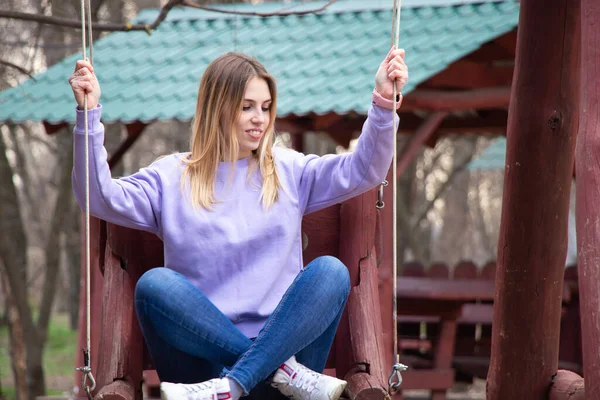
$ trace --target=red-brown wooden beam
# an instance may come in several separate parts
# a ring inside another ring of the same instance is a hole
[[[435,136],[463,134],[486,134],[505,135],[508,116],[507,110],[481,110],[479,116],[463,118],[449,115],[444,119],[435,132]],[[414,134],[417,129],[424,123],[425,119],[413,114],[406,113],[400,115],[401,120],[399,128],[399,133],[404,134]]]
[[[473,109],[485,109],[508,108],[510,97],[510,87],[501,87],[496,88],[480,89],[464,91],[442,91],[421,89],[408,93],[403,101],[402,108],[403,111],[425,110],[440,111],[461,111]]]
[[[428,79],[423,87],[432,88],[477,89],[495,87],[508,87],[512,84],[513,70],[513,65],[496,65],[492,62],[476,62],[462,59],[451,64],[443,71]]]
[[[124,155],[129,149],[137,140],[141,135],[147,124],[138,121],[127,125],[126,126],[128,134],[127,138],[123,141],[119,147],[110,157],[108,163],[110,168],[112,168],[118,163],[119,163]]]
[[[504,109],[478,110],[479,116],[468,117],[464,118],[448,115],[424,144],[433,148],[438,137],[444,135],[467,134],[482,134],[505,135],[508,112]],[[338,144],[347,148],[354,132],[359,132],[364,122],[364,117],[356,116],[342,116],[330,125],[320,129],[325,132]],[[285,117],[277,120],[275,129],[279,132],[289,132],[292,136],[292,140],[298,140],[303,133],[309,131],[317,131],[315,124],[307,117]],[[414,135],[417,130],[425,123],[425,119],[401,109],[399,130],[400,134]],[[318,124],[323,126],[322,121]]]
[[[287,132],[291,134],[301,134],[312,129],[312,123],[310,119],[306,117],[298,118],[289,116],[282,118],[277,118],[275,125],[275,130],[278,132]]]
[[[469,54],[464,58],[471,61],[482,62],[489,62],[514,60],[516,52],[516,47],[517,29],[515,29],[487,43],[483,44],[480,48]]]
[[[42,121],[44,127],[47,135],[51,135],[59,131],[63,128],[67,127],[69,125],[65,122],[62,122],[57,124],[53,124],[49,123],[46,121]]]
[[[501,48],[505,50],[509,56],[509,58],[514,59],[516,55],[517,31],[516,27],[515,29],[495,39],[493,42]]]
[[[577,181],[576,190],[578,259],[581,320],[582,326],[583,358],[583,370],[585,378],[585,400],[597,399],[600,392],[600,272],[599,264],[600,256],[600,211],[598,207],[600,200],[600,164],[598,158],[600,147],[600,89],[598,83],[598,71],[600,71],[600,3],[596,0],[582,0],[581,16],[582,20],[582,42],[581,89],[582,87],[580,128],[576,156]]]
[[[507,155],[496,279],[491,357],[486,390],[488,400],[524,399],[531,400],[547,400],[550,385],[557,371],[562,287],[566,251],[569,204],[575,141],[578,122],[579,94],[579,0],[523,0],[521,4],[515,72],[509,114],[507,136]]]
[[[396,171],[398,176],[401,176],[408,167],[414,160],[419,153],[419,151],[422,146],[432,135],[437,129],[449,113],[440,111],[430,115],[416,132],[414,137],[410,141],[404,148],[398,158]]]

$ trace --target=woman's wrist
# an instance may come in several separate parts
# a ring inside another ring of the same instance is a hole
[[[383,95],[375,88],[372,94],[373,104],[386,109],[393,110],[393,94],[389,95],[389,97]],[[396,105],[396,109],[399,109],[402,103],[403,95],[398,92]]]

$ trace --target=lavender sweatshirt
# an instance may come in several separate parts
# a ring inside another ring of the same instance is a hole
[[[221,162],[216,175],[215,194],[218,202],[212,211],[194,210],[187,195],[182,195],[180,179],[184,166],[180,159],[186,154],[175,154],[160,159],[133,175],[112,180],[107,160],[107,152],[103,146],[104,128],[100,121],[101,107],[88,111],[90,176],[90,214],[115,224],[151,232],[159,236],[164,243],[165,266],[184,275],[196,286],[248,337],[255,337],[277,305],[285,292],[303,266],[302,253],[301,220],[304,215],[357,196],[379,184],[385,177],[391,163],[393,148],[392,111],[371,105],[355,153],[322,156],[306,155],[287,149],[274,147],[274,157],[282,188],[277,201],[269,211],[263,210],[255,180],[247,181],[249,158],[235,161],[235,174],[230,178],[231,162]],[[85,207],[85,179],[84,112],[78,110],[74,138],[74,166],[72,181],[76,198],[81,207]]]

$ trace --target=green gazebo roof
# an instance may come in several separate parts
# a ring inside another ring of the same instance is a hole
[[[478,157],[471,161],[467,167],[471,170],[483,170],[504,169],[505,165],[506,151],[506,137],[499,137],[494,140]]]
[[[256,17],[225,14],[187,8],[172,10],[165,21],[150,36],[144,32],[120,32],[111,34],[97,41],[94,46],[94,63],[102,87],[103,121],[108,122],[123,122],[177,119],[188,120],[193,116],[200,77],[209,62],[227,51],[240,51],[258,58],[277,79],[279,92],[278,116],[353,112],[364,114],[369,104],[368,100],[377,66],[389,49],[392,1],[372,0],[341,0],[317,15],[278,17]],[[402,9],[401,46],[407,50],[407,60],[410,70],[410,81],[404,92],[408,92],[455,61],[474,51],[483,44],[515,28],[518,21],[518,4],[515,0],[471,3],[464,1],[432,1],[410,2]],[[74,121],[74,102],[67,79],[81,55],[76,53],[22,84],[0,93],[0,121],[22,122],[28,120],[56,123]],[[288,3],[269,3],[261,5],[219,6],[242,11],[272,12],[291,5]],[[145,10],[136,17],[135,22],[153,22],[159,10]],[[322,1],[303,6],[316,8],[326,3]]]

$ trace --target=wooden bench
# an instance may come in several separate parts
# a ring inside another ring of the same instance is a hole
[[[489,367],[493,314],[495,263],[490,263],[479,269],[471,262],[460,262],[452,270],[444,264],[434,264],[427,269],[418,263],[408,263],[403,266],[402,274],[397,281],[399,349],[403,361],[413,368],[405,373],[406,379],[403,389],[431,389],[433,399],[444,399],[445,390],[450,388],[456,380],[472,381],[473,377],[485,378]],[[567,268],[565,272],[565,284],[563,288],[563,314],[561,336],[560,367],[579,372],[581,364],[580,341],[573,338],[580,333],[578,322],[578,304],[575,293],[576,279],[572,277],[574,268]]]

